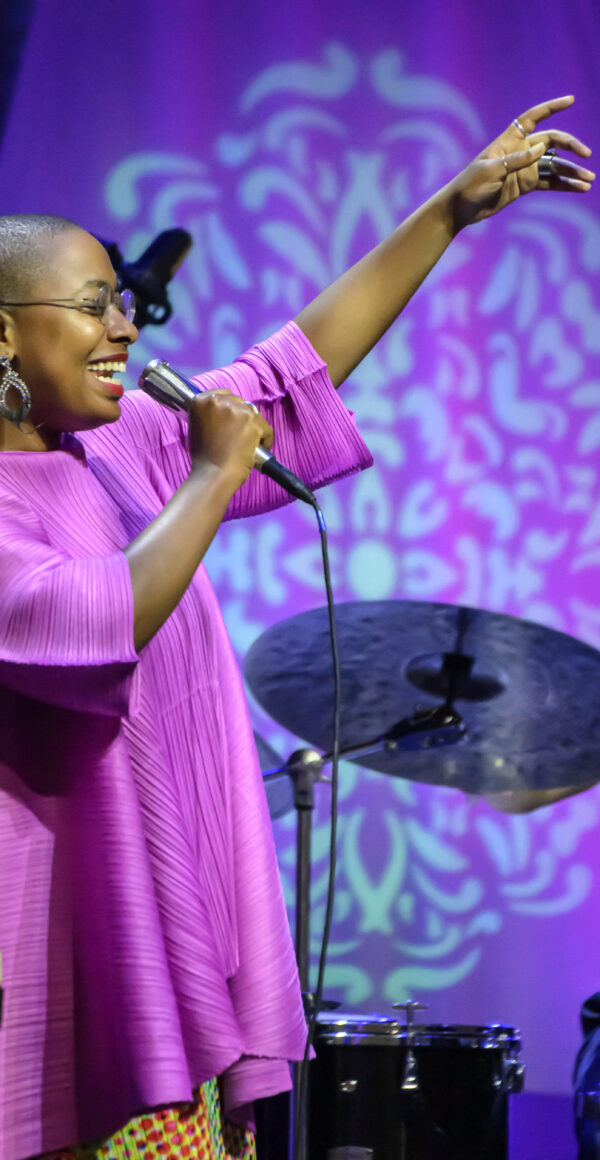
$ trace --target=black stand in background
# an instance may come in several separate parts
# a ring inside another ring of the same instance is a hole
[[[595,992],[583,1005],[580,1018],[584,1038],[576,1059],[574,1074],[575,1098],[575,1128],[577,1140],[579,1145],[578,1160],[600,1160],[600,992]]]
[[[254,1104],[256,1128],[256,1144],[257,1160],[288,1160],[290,1147],[291,1092],[285,1092],[268,1098],[256,1100]]]
[[[302,749],[292,754],[284,769],[292,780],[294,795],[294,807],[297,813],[295,926],[295,945],[300,983],[305,1003],[310,1002],[309,987],[311,857],[312,815],[314,808],[314,786],[317,781],[329,782],[329,778],[322,774],[324,758],[313,749]],[[255,1101],[257,1160],[288,1160],[293,1154],[293,1124],[299,1116],[307,1115],[308,1089],[303,1109],[296,1104],[290,1092]],[[281,777],[282,768],[263,775],[267,785],[270,777]],[[293,1067],[295,1091],[299,1065]]]

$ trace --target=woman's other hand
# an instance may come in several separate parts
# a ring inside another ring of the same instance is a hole
[[[532,190],[561,190],[579,193],[588,191],[595,175],[582,164],[557,157],[547,158],[552,172],[540,175],[538,161],[550,149],[560,148],[587,159],[591,149],[568,132],[552,128],[537,129],[539,124],[573,104],[573,97],[567,95],[536,106],[522,114],[467,167],[404,221],[394,232],[336,280],[294,319],[327,365],[331,380],[336,387],[347,377],[394,321],[462,227],[487,218]]]
[[[551,127],[539,129],[537,125],[574,104],[574,96],[565,96],[539,104],[521,114],[446,187],[451,196],[451,210],[454,231],[491,216],[521,196],[536,190],[584,193],[590,189],[596,174],[580,163],[557,156],[552,157],[550,174],[541,176],[537,165],[540,158],[550,150],[560,149],[586,159],[592,154],[590,148],[569,132]]]

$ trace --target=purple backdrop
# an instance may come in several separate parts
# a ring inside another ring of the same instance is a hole
[[[530,104],[574,91],[577,109],[560,119],[595,147],[600,20],[592,0],[561,0],[550,5],[413,3],[342,7],[332,0],[288,6],[160,4],[39,0],[0,156],[2,210],[61,212],[120,244],[131,259],[161,228],[182,224],[194,234],[195,248],[174,284],[175,317],[167,329],[145,330],[133,358],[132,383],[147,358],[160,354],[188,371],[227,360],[287,318]],[[470,604],[540,621],[600,646],[598,448],[600,442],[599,303],[600,217],[595,194],[586,199],[532,196],[523,205],[460,237],[402,319],[344,390],[377,460],[374,470],[325,494],[338,599],[407,598]],[[578,1006],[600,984],[598,790],[524,818],[509,818],[457,792],[400,782],[343,767],[339,890],[328,983],[349,1006],[381,1010],[410,994],[429,1003],[431,1022],[506,1022],[521,1027],[531,1090],[565,1093],[578,1037]],[[209,562],[240,657],[267,625],[323,602],[318,546],[309,513],[294,510],[221,532]],[[327,810],[322,792],[315,844],[315,928],[324,897]],[[276,822],[283,882],[290,901],[293,889],[292,820]],[[296,744],[256,709],[256,726],[285,754]]]

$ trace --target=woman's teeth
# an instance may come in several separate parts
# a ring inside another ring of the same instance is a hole
[[[126,370],[126,363],[113,361],[100,361],[89,364],[89,370],[101,381],[113,383],[115,380],[113,376],[124,374]]]

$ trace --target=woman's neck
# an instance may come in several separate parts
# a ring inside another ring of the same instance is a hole
[[[60,449],[61,441],[61,433],[47,429],[42,425],[35,427],[26,419],[20,426],[0,416],[0,451],[24,451],[41,452]]]

